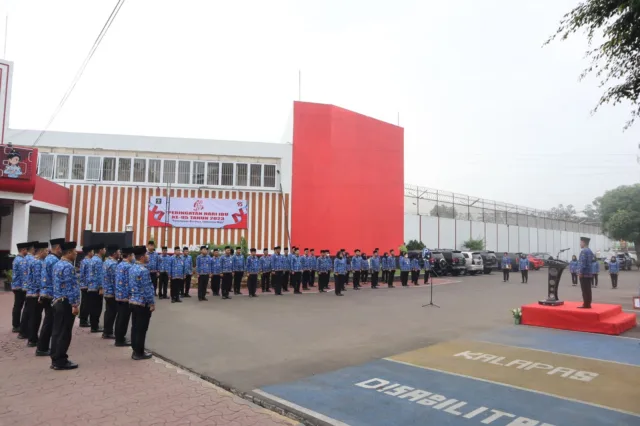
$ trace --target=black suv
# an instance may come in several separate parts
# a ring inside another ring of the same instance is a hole
[[[620,269],[623,270],[628,270],[630,271],[632,267],[632,260],[630,256],[629,256],[625,253],[617,253],[616,256],[617,260],[620,265]]]
[[[448,272],[448,265],[446,260],[442,252],[437,250],[435,251],[431,251],[429,258],[424,261],[429,261],[431,270],[437,275],[440,276],[446,275]]]
[[[455,276],[466,273],[466,261],[460,250],[452,250],[444,249],[440,251],[447,262],[448,272]]]
[[[480,254],[482,258],[484,267],[484,274],[490,274],[493,268],[497,268],[498,261],[494,251],[481,251]]]

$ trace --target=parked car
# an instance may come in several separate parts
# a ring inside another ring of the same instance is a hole
[[[445,249],[439,249],[440,253],[444,256],[447,264],[447,272],[454,276],[458,276],[462,274],[466,273],[466,262],[464,257],[461,251],[457,250]]]
[[[462,252],[463,257],[464,255],[466,266],[466,273],[470,275],[474,275],[478,273],[483,273],[484,269],[483,260],[480,252]]]
[[[618,253],[616,256],[620,265],[620,269],[623,270],[631,270],[633,262],[632,261],[631,257],[626,253]]]
[[[496,268],[498,263],[496,255],[494,251],[481,251],[480,254],[482,258],[483,262],[484,270],[484,274],[490,274],[493,268]]]
[[[527,257],[528,261],[529,259],[530,269],[533,269],[538,270],[542,267],[543,267],[545,262],[541,259],[529,254]]]
[[[430,252],[428,261],[430,261],[431,269],[436,275],[441,276],[448,274],[448,265],[446,260],[442,252],[435,250]]]
[[[544,252],[534,252],[536,253],[531,253],[532,256],[542,260],[544,262],[544,266],[548,266],[548,262],[549,260],[553,260],[554,258],[551,254]]]

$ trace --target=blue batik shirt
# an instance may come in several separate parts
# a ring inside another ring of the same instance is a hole
[[[504,270],[507,266],[507,265],[511,265],[511,258],[507,256],[503,256],[501,264],[501,266]]]
[[[520,258],[519,263],[519,269],[522,270],[528,270],[529,268],[529,260],[526,258]]]
[[[153,285],[151,281],[149,271],[145,265],[137,262],[135,265],[132,265],[129,271],[129,284],[130,292],[129,303],[131,304],[144,306],[147,305],[154,305],[155,302]]]
[[[360,271],[361,269],[361,264],[362,260],[361,256],[354,256],[351,260],[351,269],[354,271]]]
[[[308,266],[308,256],[306,255],[302,255],[301,257],[300,255],[300,260],[301,266],[303,271],[307,271],[311,269]]]
[[[284,262],[284,266],[283,270],[286,271],[290,271],[291,267],[291,259],[293,255],[294,254],[283,254]]]
[[[236,254],[232,256],[233,271],[236,272],[244,272],[245,270],[245,259],[243,255],[241,253],[240,255]]]
[[[378,272],[380,271],[381,261],[380,257],[375,255],[370,259],[370,269],[374,272]]]
[[[309,270],[313,271],[317,270],[317,264],[318,260],[316,256],[314,255],[309,255],[307,259],[307,265]]]
[[[221,261],[222,271],[224,273],[229,273],[233,272],[233,257],[230,255],[225,255],[221,257]]]
[[[26,290],[29,274],[28,265],[25,257],[19,255],[14,258],[12,269],[12,279],[11,286],[12,290]]]
[[[335,258],[335,259],[333,263],[334,268],[334,273],[337,274],[346,274],[347,272],[347,263],[345,258],[339,259],[341,258]]]
[[[619,273],[620,269],[620,265],[617,261],[615,262],[610,262],[609,265],[609,273],[611,274],[615,274]]]
[[[411,261],[407,258],[403,256],[402,256],[399,258],[400,268],[401,271],[410,271],[411,269]]]
[[[117,301],[121,301],[126,302],[129,300],[129,271],[132,266],[131,262],[125,261],[121,261],[116,268],[116,279],[115,296]]]
[[[118,264],[113,258],[108,258],[104,263],[103,267],[104,271],[104,282],[103,280],[104,297],[109,298],[115,297],[116,281],[116,272]]]
[[[581,250],[579,259],[580,267],[579,273],[585,277],[592,277],[592,266],[594,255],[590,248],[587,247]]]
[[[211,273],[215,275],[219,275],[223,273],[222,265],[222,261],[220,256],[216,257],[217,256],[213,256],[210,261],[210,263]]]
[[[367,259],[361,258],[361,270],[364,271],[369,271],[370,267],[369,264],[369,259]]]
[[[80,263],[79,273],[79,277],[80,285],[81,289],[87,289],[89,284],[90,276],[90,268],[88,268],[91,259],[85,256]]]
[[[330,272],[332,263],[330,258],[327,258],[323,256],[322,256],[318,259],[317,264],[317,268],[318,272],[323,273],[325,273]]]
[[[387,259],[387,270],[396,272],[395,271],[397,267],[396,262],[396,257],[392,255],[389,255]]]
[[[162,255],[158,257],[158,268],[159,272],[163,272],[167,273],[170,272],[172,260],[172,256],[168,255]]]
[[[259,258],[255,256],[249,256],[246,261],[246,269],[249,274],[257,274],[261,272],[261,270],[260,263],[261,263]]]
[[[206,255],[201,254],[197,256],[196,261],[196,272],[200,275],[206,275],[211,274],[211,257],[208,255]]]
[[[579,262],[576,260],[572,260],[569,265],[570,274],[571,273],[575,274],[579,273]]]
[[[293,255],[290,262],[290,268],[292,272],[300,272],[303,270],[302,265],[302,260],[301,256]]]
[[[44,261],[44,268],[42,273],[41,282],[40,296],[47,298],[53,298],[53,269],[60,259],[54,254],[49,254]]]
[[[419,271],[421,269],[420,266],[418,259],[415,259],[415,258],[411,260],[411,269],[413,270],[417,270]]]
[[[159,269],[159,261],[160,257],[158,253],[156,251],[152,252],[147,252],[147,255],[149,260],[147,265],[147,269],[151,272],[157,272]]]
[[[186,274],[185,273],[185,263],[182,256],[173,255],[170,267],[169,276],[173,279],[184,279]]]
[[[263,255],[260,259],[261,266],[261,270],[263,273],[267,273],[272,271],[272,256],[268,255]]]
[[[103,286],[104,273],[103,272],[103,262],[100,256],[95,255],[92,259],[88,267],[91,268],[91,274],[88,286],[88,291],[93,291],[91,292],[99,291]]]
[[[193,271],[193,260],[191,255],[187,254],[182,256],[182,260],[184,265],[184,272],[185,276],[188,275],[192,275]]]
[[[425,271],[429,271],[431,267],[430,259],[429,258],[425,258],[423,259],[424,267]]]
[[[28,297],[38,297],[40,293],[41,280],[44,267],[44,261],[36,258],[31,262],[30,271],[30,278],[25,289]]]
[[[77,306],[80,298],[80,290],[78,282],[78,278],[73,265],[67,259],[62,259],[55,264],[53,272],[53,296],[54,302],[65,297],[72,306]]]
[[[592,268],[591,270],[592,274],[598,274],[600,271],[600,266],[599,262],[595,261],[592,264]]]

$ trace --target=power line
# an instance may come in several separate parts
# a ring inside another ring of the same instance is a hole
[[[53,122],[61,110],[73,91],[76,85],[82,76],[87,66],[113,22],[117,16],[122,6],[126,0],[118,0],[92,46],[87,56],[81,65],[70,85],[61,100],[44,129],[40,133],[32,145],[36,146],[44,134]]]

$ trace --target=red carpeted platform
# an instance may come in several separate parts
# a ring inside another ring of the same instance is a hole
[[[636,326],[636,315],[631,313],[624,313],[620,305],[600,304],[592,304],[592,309],[577,309],[583,303],[570,301],[561,306],[544,306],[537,303],[522,306],[522,317],[521,324],[542,327],[585,332],[618,335]]]

